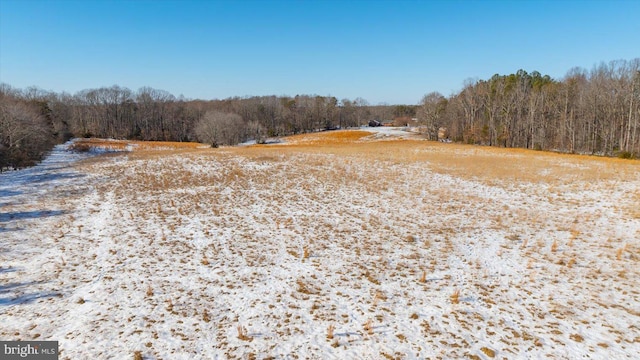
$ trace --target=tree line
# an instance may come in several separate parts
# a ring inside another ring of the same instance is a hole
[[[320,130],[364,125],[371,119],[390,119],[405,108],[401,106],[371,105],[362,98],[339,100],[335,97],[318,95],[236,97],[219,100],[189,100],[182,97],[177,97],[166,91],[145,87],[135,91],[117,85],[79,91],[75,94],[50,92],[34,87],[19,89],[0,83],[0,169],[25,167],[39,161],[53,145],[75,137],[88,137],[164,141],[199,141],[209,143],[215,146],[236,144],[252,138],[259,142],[267,138]]]
[[[416,118],[428,139],[437,140],[439,129],[446,128],[451,140],[473,144],[631,157],[640,157],[640,58],[628,61],[622,60],[599,64],[589,71],[581,68],[571,69],[563,79],[557,80],[536,71],[529,73],[523,70],[507,75],[496,75],[486,80],[468,80],[461,91],[448,97],[436,92],[426,94],[419,105],[372,105],[362,98],[340,100],[334,97],[313,95],[236,97],[219,100],[193,100],[177,97],[166,91],[145,87],[134,91],[117,85],[79,91],[75,94],[50,92],[34,87],[19,89],[0,83],[0,169],[29,166],[40,160],[54,145],[74,137],[90,137],[166,141],[202,141],[214,146],[235,144],[250,139],[260,142],[267,138],[327,129],[363,126],[371,120],[397,120],[396,124],[407,123],[406,119]]]
[[[416,113],[426,135],[433,140],[437,139],[438,128],[445,127],[453,141],[494,146],[522,148],[626,157],[640,157],[640,57],[629,61],[621,60],[596,65],[590,71],[580,68],[572,68],[561,81],[535,71],[528,73],[524,69],[508,75],[495,75],[487,80],[468,80],[460,92],[447,98],[436,92],[425,95]]]

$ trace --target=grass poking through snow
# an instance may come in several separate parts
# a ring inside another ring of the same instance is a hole
[[[48,334],[46,339],[59,340],[64,358],[130,358],[132,353],[151,359],[286,357],[295,354],[302,358],[581,358],[629,358],[640,352],[638,260],[640,229],[637,203],[640,180],[639,162],[397,139],[380,140],[363,131],[338,131],[297,136],[280,145],[211,149],[158,144],[97,144],[131,150],[127,153],[93,158],[70,167],[49,168],[47,177],[30,172],[0,175],[0,192],[4,194],[0,219],[0,281],[7,286],[0,297],[0,338],[30,340]]]

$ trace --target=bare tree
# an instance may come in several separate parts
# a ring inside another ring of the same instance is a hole
[[[200,141],[211,144],[213,148],[222,145],[234,145],[241,142],[245,129],[245,124],[241,116],[231,113],[225,113],[217,111],[207,111],[203,117],[197,124],[195,131],[196,135]]]
[[[52,147],[53,143],[52,129],[36,110],[30,107],[24,102],[6,97],[0,98],[0,171],[7,167],[12,167],[15,169],[32,165],[43,157],[46,152]]]
[[[442,118],[446,110],[447,102],[446,98],[438,92],[431,92],[423,97],[420,106],[417,111],[417,115],[419,123],[424,126],[427,137],[431,140],[437,140],[439,128],[444,125]]]

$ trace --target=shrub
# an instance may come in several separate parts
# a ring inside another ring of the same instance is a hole
[[[633,153],[632,153],[628,151],[622,151],[617,154],[618,159],[619,158],[624,159],[633,159],[634,157]]]
[[[71,150],[77,152],[87,152],[91,151],[93,147],[90,144],[82,142],[76,142],[78,143],[73,143],[73,144],[69,146],[69,150]]]

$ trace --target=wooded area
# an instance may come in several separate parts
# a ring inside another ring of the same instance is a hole
[[[81,91],[75,94],[49,92],[33,87],[23,90],[2,83],[0,87],[0,169],[28,166],[39,160],[53,145],[75,137],[90,137],[166,141],[202,141],[216,146],[236,144],[249,139],[260,141],[272,136],[280,136],[341,127],[352,127],[366,124],[369,119],[392,119],[395,111],[406,111],[404,106],[371,106],[362,98],[338,100],[334,97],[312,95],[300,95],[293,97],[265,96],[206,101],[177,98],[166,91],[144,87],[135,92],[117,85]]]
[[[81,91],[75,94],[49,92],[34,87],[23,90],[0,84],[0,169],[28,166],[41,159],[53,145],[73,137],[92,137],[168,141],[202,141],[215,146],[233,144],[250,139],[260,142],[266,138],[319,130],[366,125],[371,120],[389,120],[396,118],[417,117],[429,139],[436,140],[439,128],[446,127],[452,140],[466,143],[628,157],[640,157],[640,57],[629,61],[622,60],[599,64],[590,71],[579,68],[571,69],[561,81],[535,71],[531,73],[522,70],[510,75],[495,75],[489,80],[469,80],[458,94],[447,97],[435,92],[425,96],[420,105],[371,105],[362,98],[339,100],[335,97],[310,95],[286,96],[237,97],[220,100],[190,100],[175,96],[166,91],[145,87],[135,91],[117,85]]]
[[[418,111],[418,117],[426,128],[426,134],[433,140],[437,140],[437,132],[440,127],[447,127],[452,140],[467,143],[506,147],[511,147],[627,157],[639,157],[640,150],[640,57],[629,61],[620,60],[600,64],[589,71],[579,68],[571,69],[562,80],[555,80],[536,71],[529,73],[523,70],[509,75],[494,75],[490,80],[468,81],[461,92],[448,98],[438,93],[431,93],[425,96]]]

